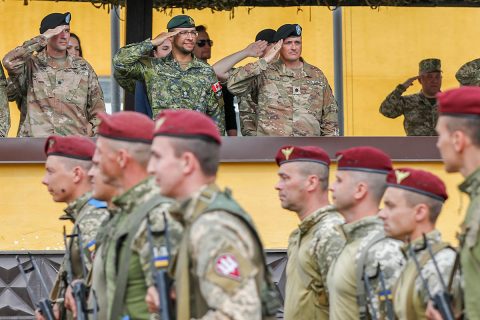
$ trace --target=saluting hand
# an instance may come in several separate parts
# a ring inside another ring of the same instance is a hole
[[[263,54],[266,49],[268,45],[268,42],[263,40],[260,40],[250,44],[244,49],[248,57],[259,57]]]
[[[61,25],[51,29],[49,29],[43,33],[43,37],[44,35],[47,39],[47,40],[59,34],[65,30],[68,26],[66,25]]]
[[[413,84],[414,81],[418,79],[418,76],[414,76],[416,77],[412,77],[406,80],[402,85],[405,89],[409,87]]]
[[[151,40],[153,46],[158,46],[162,44],[165,40],[178,34],[181,30],[175,30],[177,31],[167,32],[163,32],[158,35],[158,36]]]
[[[267,63],[274,61],[277,56],[279,52],[282,47],[283,41],[283,39],[279,41],[272,47],[270,49],[266,55],[264,57]]]

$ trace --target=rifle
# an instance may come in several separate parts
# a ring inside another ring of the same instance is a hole
[[[168,266],[171,252],[170,248],[168,230],[168,225],[165,213],[163,213],[164,227],[164,233],[166,244],[167,245],[160,248],[160,252],[158,252],[154,245],[152,231],[150,225],[150,218],[147,213],[147,237],[150,247],[150,251],[152,258],[150,265],[155,287],[159,295],[160,300],[159,311],[162,320],[171,320],[175,319],[173,311],[173,302],[170,297],[170,292],[172,281],[168,274]]]
[[[26,284],[27,292],[32,302],[34,301],[34,296],[32,290],[28,284],[28,279],[26,274],[30,272],[34,271],[40,280],[41,286],[47,297],[49,295],[49,291],[47,287],[44,279],[38,268],[37,264],[29,252],[28,253],[29,258],[27,262],[31,265],[27,268],[25,268],[20,261],[18,254],[16,257],[18,267]],[[35,306],[40,309],[40,313],[48,320],[55,320],[52,306],[52,302],[48,299],[41,299]]]
[[[433,306],[439,311],[442,316],[443,320],[453,320],[455,319],[453,311],[451,305],[452,301],[452,297],[448,292],[435,259],[430,245],[427,240],[425,233],[424,232],[423,237],[424,244],[422,248],[419,249],[422,250],[427,249],[428,252],[434,265],[443,290],[433,296],[429,290],[428,283],[422,274],[420,264],[416,256],[413,248],[411,244],[408,247],[409,252],[415,264],[418,273],[422,282],[422,284],[430,300],[433,301]]]
[[[377,277],[378,269],[376,274],[372,276],[369,276],[366,271],[367,270],[364,270],[363,277],[364,282],[369,304],[372,305],[373,305],[373,289],[370,283],[370,279],[373,279]],[[371,316],[372,320],[377,320],[377,317],[376,312],[372,312]]]
[[[392,299],[392,294],[391,290],[387,289],[385,281],[385,277],[383,271],[381,270],[380,263],[378,263],[377,266],[377,273],[379,276],[381,286],[381,290],[378,294],[380,302],[381,301],[385,301],[386,309],[386,316],[388,320],[393,320],[395,319],[393,306]]]

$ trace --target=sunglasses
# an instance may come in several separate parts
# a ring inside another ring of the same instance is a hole
[[[204,47],[207,43],[211,48],[213,45],[213,41],[209,39],[207,40],[198,40],[196,43],[198,47]]]

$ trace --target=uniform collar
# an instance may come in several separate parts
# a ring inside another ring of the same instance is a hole
[[[115,206],[118,211],[130,213],[135,206],[139,203],[144,201],[146,199],[143,199],[146,194],[151,193],[155,190],[158,190],[157,194],[160,194],[160,190],[156,185],[153,177],[148,177],[141,181],[136,185],[131,188],[125,192],[123,194],[113,198],[112,202]]]
[[[59,70],[62,69],[66,69],[75,68],[77,64],[78,59],[68,54],[68,52],[67,51],[66,58],[66,63],[64,67],[58,68]],[[42,51],[38,52],[37,57],[40,63],[45,66],[48,66],[47,48],[45,47]]]
[[[302,221],[301,222],[298,227],[301,235],[304,235],[325,216],[330,213],[332,213],[336,212],[335,207],[332,205],[328,205],[318,209],[308,216]]]
[[[188,66],[186,70],[181,69],[180,64],[174,58],[172,53],[169,53],[166,57],[162,58],[165,62],[166,63],[176,66],[179,70],[186,71],[190,69],[190,68],[202,66],[207,64],[201,60],[196,58],[193,54],[194,53],[191,54],[192,58],[192,60]]]
[[[467,194],[471,197],[475,195],[480,193],[480,168],[476,170],[471,174],[459,185],[459,189],[463,192]]]
[[[374,231],[383,231],[383,222],[376,216],[368,216],[357,221],[350,223],[343,224],[341,227],[348,243],[355,240],[366,237],[369,234]]]
[[[287,68],[281,59],[277,59],[275,62],[271,63],[272,67],[283,74],[287,75],[288,76],[294,76],[294,72],[291,69]],[[304,77],[315,77],[315,71],[313,66],[309,64],[301,57],[300,56],[300,61],[303,62],[302,72]]]
[[[411,255],[409,248],[411,245],[413,248],[413,250],[416,256],[426,249],[426,246],[423,237],[420,237],[409,243],[405,243],[402,247],[401,250],[405,257],[410,257]],[[435,229],[425,235],[426,236],[426,240],[430,246],[431,246],[442,241],[441,237],[441,233],[437,230]]]
[[[92,196],[92,192],[88,192],[74,200],[68,204],[67,208],[64,209],[65,214],[59,217],[60,220],[71,220],[73,223],[78,217],[78,213],[86,204],[91,197]]]

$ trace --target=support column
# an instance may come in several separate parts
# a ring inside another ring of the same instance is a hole
[[[342,7],[337,7],[333,12],[333,29],[334,63],[334,93],[338,106],[338,112],[339,130],[340,136],[344,136],[344,108],[343,85],[343,40],[342,17]]]

